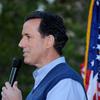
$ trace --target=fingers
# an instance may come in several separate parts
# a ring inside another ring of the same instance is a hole
[[[16,90],[18,82],[16,80],[13,85],[13,87],[10,86],[12,85],[8,82],[5,83],[5,89],[11,89],[15,88]]]
[[[11,89],[11,86],[9,82],[6,82],[5,85],[7,89]]]
[[[2,87],[2,93],[1,91],[2,99],[3,100],[7,100],[8,96],[7,95],[8,91],[12,89],[10,83],[8,82],[6,82],[4,87]]]
[[[1,94],[3,98],[6,96],[6,91],[7,91],[6,87],[2,87],[2,91]]]
[[[21,91],[17,88],[17,81],[15,82],[14,83],[12,88],[9,82],[6,82],[4,87],[2,87],[2,93],[1,91],[2,99],[3,100],[22,100],[22,95]]]
[[[7,96],[6,94],[7,92],[7,88],[9,88],[8,83],[6,82],[4,87],[2,87],[2,93],[1,91],[2,99],[2,100],[6,100]]]
[[[13,85],[13,87],[11,87],[11,85],[9,82],[5,82],[5,87],[2,87],[2,91],[4,91],[4,92],[10,89],[10,90],[14,89],[18,89],[17,86],[18,82],[16,80]]]
[[[7,90],[6,87],[2,87],[2,93],[1,91],[2,100],[7,100],[7,95],[6,94]]]
[[[6,94],[3,92],[1,92],[2,100],[6,100]]]
[[[2,87],[2,91],[6,91],[6,87]]]

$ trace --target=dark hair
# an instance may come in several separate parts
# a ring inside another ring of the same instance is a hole
[[[63,21],[63,19],[59,16],[55,14],[49,12],[39,11],[35,11],[30,14],[25,18],[25,22],[31,19],[40,18],[41,20],[40,24],[39,29],[40,34],[43,36],[53,35],[55,39],[55,42],[54,47],[57,52],[61,55],[62,53],[62,48],[63,48],[65,44],[68,39],[67,34],[66,36],[66,31]]]

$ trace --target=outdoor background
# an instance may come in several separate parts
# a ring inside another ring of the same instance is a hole
[[[65,54],[66,59],[70,65],[71,66],[77,71],[79,72],[81,62],[82,64],[84,60],[85,48],[86,38],[86,34],[87,20],[88,16],[89,4],[90,0],[0,0],[0,91],[4,84],[9,78],[9,76],[11,68],[11,62],[13,57],[21,57],[21,49],[17,47],[21,37],[21,33],[24,17],[32,11],[39,10],[43,10],[52,12],[56,13],[60,15],[64,18],[64,22],[66,26],[68,32],[69,40],[64,49],[63,50],[64,56]],[[23,64],[18,76],[17,79],[19,83],[19,87],[23,92],[24,97],[25,97],[32,87],[34,82],[33,78],[32,77],[32,73],[34,69],[32,66],[25,65]]]

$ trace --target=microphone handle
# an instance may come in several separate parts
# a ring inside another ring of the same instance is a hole
[[[12,87],[15,80],[16,80],[17,72],[18,69],[16,67],[12,67],[9,79],[9,83],[10,83]]]

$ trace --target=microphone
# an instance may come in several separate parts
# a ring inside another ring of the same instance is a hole
[[[13,84],[16,79],[16,77],[18,73],[20,66],[21,68],[22,60],[20,59],[13,58],[11,66],[12,67],[11,70],[9,79],[9,83],[10,83],[12,87],[13,85]]]

